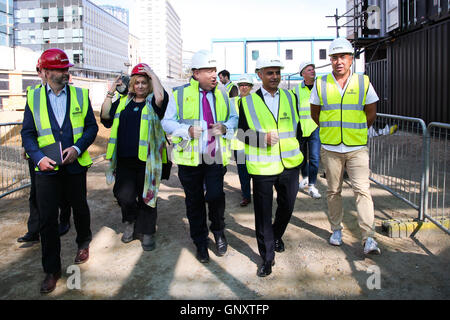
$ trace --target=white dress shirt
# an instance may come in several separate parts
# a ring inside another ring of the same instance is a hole
[[[279,105],[280,96],[279,89],[275,92],[274,96],[273,96],[266,90],[262,87],[261,86],[262,95],[263,93],[264,100],[269,109],[275,118],[276,119],[278,119],[278,115]]]
[[[353,147],[347,146],[342,143],[336,146],[328,145],[321,144],[323,148],[329,151],[340,153],[346,153],[358,150],[365,146],[359,146]],[[371,83],[370,82],[368,91],[366,97],[366,102],[365,100],[366,105],[377,102],[379,99]],[[321,105],[317,90],[317,79],[314,84],[312,91],[311,89],[310,103],[316,105]],[[347,80],[343,88],[339,85],[335,78],[334,74],[332,72],[331,74],[336,85],[342,97],[344,94],[347,87],[349,83],[349,79],[350,79],[352,75],[352,71],[350,69],[350,75]]]

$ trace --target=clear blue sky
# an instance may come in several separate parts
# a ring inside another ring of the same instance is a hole
[[[336,36],[336,29],[327,27],[335,24],[334,18],[324,18],[334,14],[337,7],[340,14],[346,13],[346,0],[228,0],[224,1],[214,0],[168,0],[171,4],[181,19],[181,29],[183,41],[183,50],[197,51],[202,48],[209,49],[212,38],[270,37],[309,37]],[[125,7],[130,7],[133,1],[113,0],[90,0],[95,3],[105,3]],[[341,28],[340,35],[345,36],[346,30]],[[130,30],[135,34],[139,37],[138,31]],[[340,24],[345,23],[344,18]]]

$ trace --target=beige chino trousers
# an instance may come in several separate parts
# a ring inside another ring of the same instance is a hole
[[[328,217],[332,231],[341,230],[343,217],[342,196],[341,197],[344,170],[345,168],[350,179],[353,191],[356,197],[356,206],[358,217],[358,223],[361,229],[364,243],[368,237],[374,237],[374,208],[372,198],[370,193],[369,166],[369,155],[367,147],[354,151],[346,153],[339,153],[326,150],[322,146],[321,151],[321,158],[325,167],[328,187],[327,191]]]

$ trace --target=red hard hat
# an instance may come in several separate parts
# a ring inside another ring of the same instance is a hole
[[[47,50],[43,52],[40,58],[40,68],[49,69],[61,69],[68,68],[74,66],[72,63],[71,64],[67,55],[63,50],[57,48],[53,48]]]
[[[131,76],[136,75],[148,75],[144,72],[139,72],[139,69],[145,67],[150,67],[146,64],[144,63],[140,63],[138,64],[133,68],[131,72]]]

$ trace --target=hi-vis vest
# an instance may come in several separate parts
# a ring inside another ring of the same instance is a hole
[[[369,79],[367,75],[352,74],[345,92],[342,98],[334,79],[330,73],[326,76],[318,77],[316,85],[321,105],[319,120],[320,126],[320,139],[322,144],[333,145],[338,145],[342,143],[348,146],[362,146],[367,144],[367,118],[364,109],[366,98],[366,94],[369,87]]]
[[[226,85],[226,89],[228,94],[229,95],[233,87],[235,86],[233,82],[231,82]]]
[[[299,143],[296,137],[299,119],[293,103],[295,98],[293,94],[287,90],[279,89],[280,97],[279,104],[278,119],[275,118],[265,103],[257,93],[252,94],[242,98],[242,105],[250,129],[260,132],[278,131],[279,138],[279,142],[273,146],[261,147],[258,148],[245,144],[246,163],[247,169],[250,174],[257,175],[273,175],[280,174],[286,168],[293,168],[299,166],[303,160],[303,155],[299,148]]]
[[[243,150],[245,146],[245,145],[242,141],[238,140],[236,136],[237,135],[237,131],[234,137],[230,142],[231,150]],[[243,99],[238,96],[230,99],[235,99],[234,101],[236,109],[237,114],[239,114],[239,108],[238,104],[241,99]]]
[[[302,129],[303,137],[309,137],[314,130],[318,127],[317,125],[311,117],[310,103],[309,101],[311,93],[309,89],[305,84],[303,80],[298,86],[293,88],[293,93],[297,96],[298,104],[298,112]]]
[[[36,86],[35,89],[30,88],[27,93],[27,99],[28,105],[33,115],[34,120],[38,135],[37,141],[40,149],[55,142],[50,123],[48,111],[46,91],[46,86],[40,87]],[[70,96],[70,120],[72,127],[74,144],[82,136],[84,127],[84,122],[88,109],[89,104],[88,95],[88,90],[67,85]],[[81,166],[89,166],[93,163],[87,150],[86,149],[77,159]],[[58,166],[56,166],[54,170],[58,170]],[[36,167],[35,171],[39,171],[38,167]]]
[[[138,159],[144,162],[147,162],[148,152],[148,118],[149,108],[151,108],[151,97],[153,96],[148,96],[146,100],[146,104],[142,110],[141,115],[140,123],[139,140],[138,155]],[[113,123],[111,128],[110,137],[107,148],[106,159],[112,159],[115,149],[117,145],[117,136],[120,120],[120,114],[133,99],[128,99],[128,95],[123,95],[125,96],[121,96],[120,101],[115,113]],[[167,163],[167,150],[165,147],[162,153],[162,163]]]
[[[173,93],[176,104],[180,123],[191,125],[198,125],[200,118],[200,104],[199,83],[195,79],[191,78],[190,83],[173,89]],[[174,145],[173,154],[173,160],[176,164],[190,166],[197,166],[202,163],[202,156],[199,151],[199,139],[191,139],[188,141],[182,141],[182,138],[174,136],[172,139]],[[217,87],[214,89],[215,105],[215,117],[216,123],[223,123],[228,120],[230,113],[230,103],[232,104],[226,92]],[[222,162],[223,166],[227,166],[231,154],[227,139],[217,136],[216,141],[218,145],[215,158]],[[182,146],[184,143],[188,144]]]

